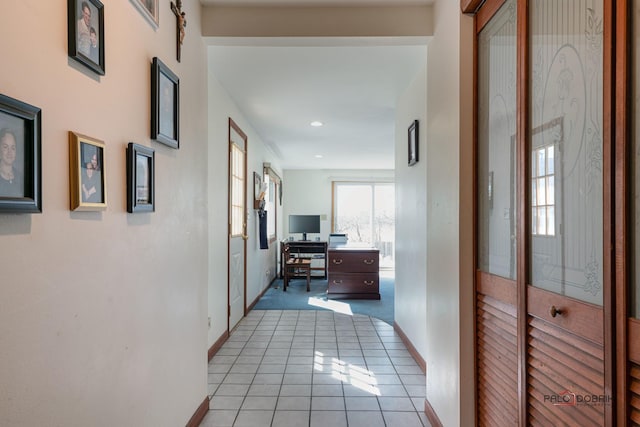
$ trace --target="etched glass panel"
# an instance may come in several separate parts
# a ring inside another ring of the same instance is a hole
[[[633,116],[632,124],[633,128],[632,148],[631,149],[632,166],[631,193],[633,197],[631,205],[632,207],[632,219],[630,222],[632,228],[631,237],[632,241],[631,276],[631,317],[640,318],[640,2],[635,1],[633,4],[633,16],[632,20],[633,32]]]
[[[538,185],[530,198],[533,214],[531,220],[531,284],[554,292],[598,305],[602,305],[603,261],[603,187],[602,183],[603,105],[603,0],[576,1],[572,0],[537,0],[530,2],[531,106],[530,120],[529,153],[534,159],[530,179]]]
[[[516,203],[515,194],[516,164],[515,160],[516,108],[516,1],[508,0],[479,34],[478,99],[478,217],[479,224],[478,237],[478,266],[482,271],[512,279],[516,278]]]

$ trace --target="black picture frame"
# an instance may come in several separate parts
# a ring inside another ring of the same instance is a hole
[[[68,0],[68,56],[100,75],[105,75],[105,49],[104,26],[104,5],[98,0]]]
[[[41,109],[0,93],[0,213],[42,213],[42,170],[41,139]]]
[[[103,141],[71,131],[69,131],[70,205],[71,211],[104,211],[107,207],[107,181],[106,177],[105,152],[106,146]]]
[[[130,142],[127,147],[127,212],[131,213],[146,212],[155,212],[155,150],[145,146]]]
[[[419,160],[419,124],[418,120],[414,120],[412,124],[408,127],[408,165],[411,166],[415,165]]]
[[[152,62],[151,75],[151,139],[155,140],[172,148],[179,149],[179,77],[174,73],[158,58],[154,57]]]

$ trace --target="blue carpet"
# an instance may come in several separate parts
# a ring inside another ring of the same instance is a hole
[[[275,280],[258,302],[254,308],[260,310],[329,310],[349,314],[361,314],[380,319],[391,325],[394,321],[394,279],[393,272],[384,272],[380,274],[380,300],[368,300],[346,299],[342,300],[330,299],[326,298],[327,280],[317,279],[311,279],[311,291],[306,293],[306,280],[291,280],[286,293],[282,289],[282,279]]]

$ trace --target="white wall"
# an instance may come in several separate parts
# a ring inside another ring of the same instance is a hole
[[[207,188],[206,87],[204,47],[200,37],[199,0],[182,1],[189,21],[180,64],[175,57],[175,18],[169,8],[170,0],[160,0],[160,28],[155,32],[129,1],[105,2],[106,75],[100,78],[67,57],[67,0],[23,0],[12,5],[11,13],[0,14],[0,49],[4,66],[0,78],[1,93],[42,108],[43,214],[0,214],[0,424],[10,426],[184,426],[207,395],[206,325],[207,319]],[[70,129],[104,141],[109,209],[103,212],[69,212],[68,133]],[[159,56],[180,78],[181,145],[178,151],[150,140],[150,66],[153,56]],[[127,214],[126,210],[125,147],[130,140],[156,149],[156,213]]]
[[[473,331],[473,254],[472,141],[473,18],[461,14],[459,3],[446,0],[438,0],[434,7],[435,36],[428,46],[427,86],[427,255],[427,331],[426,352],[427,374],[427,399],[444,426],[465,426],[474,424]]]
[[[426,181],[427,177],[426,100],[427,72],[425,66],[416,76],[398,101],[396,108],[396,147],[395,151],[396,181],[396,262],[395,285],[395,322],[406,335],[423,359],[426,359],[426,299],[427,221],[426,217],[427,207]],[[407,150],[408,128],[415,120],[419,120],[418,131],[419,140],[418,144],[419,162],[412,166],[408,166],[407,161],[408,155]]]
[[[325,215],[321,221],[321,232],[319,236],[322,240],[327,240],[331,232],[332,186],[332,181],[372,181],[379,180],[387,182],[394,180],[394,170],[285,170],[283,180],[283,237],[288,239],[288,218],[290,214]],[[293,234],[294,239],[301,239],[301,234]],[[308,239],[319,237],[316,235],[309,235]]]
[[[247,197],[248,207],[247,230],[249,238],[247,242],[247,304],[251,304],[262,292],[276,275],[275,258],[278,247],[277,241],[270,245],[268,250],[259,249],[257,212],[253,209],[253,171],[262,174],[263,162],[270,162],[273,169],[280,174],[278,161],[271,151],[267,148],[213,74],[209,72],[208,83],[209,115],[208,121],[209,127],[208,181],[212,184],[208,188],[209,211],[209,241],[208,310],[211,321],[207,341],[209,347],[214,343],[227,331],[228,275],[227,265],[228,261],[228,150],[229,118],[231,117],[247,136]],[[277,230],[283,230],[280,225]]]

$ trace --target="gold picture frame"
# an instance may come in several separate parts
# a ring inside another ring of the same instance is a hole
[[[107,196],[105,158],[105,145],[103,141],[70,131],[69,136],[70,193],[70,210],[75,211],[101,211],[107,209]]]

